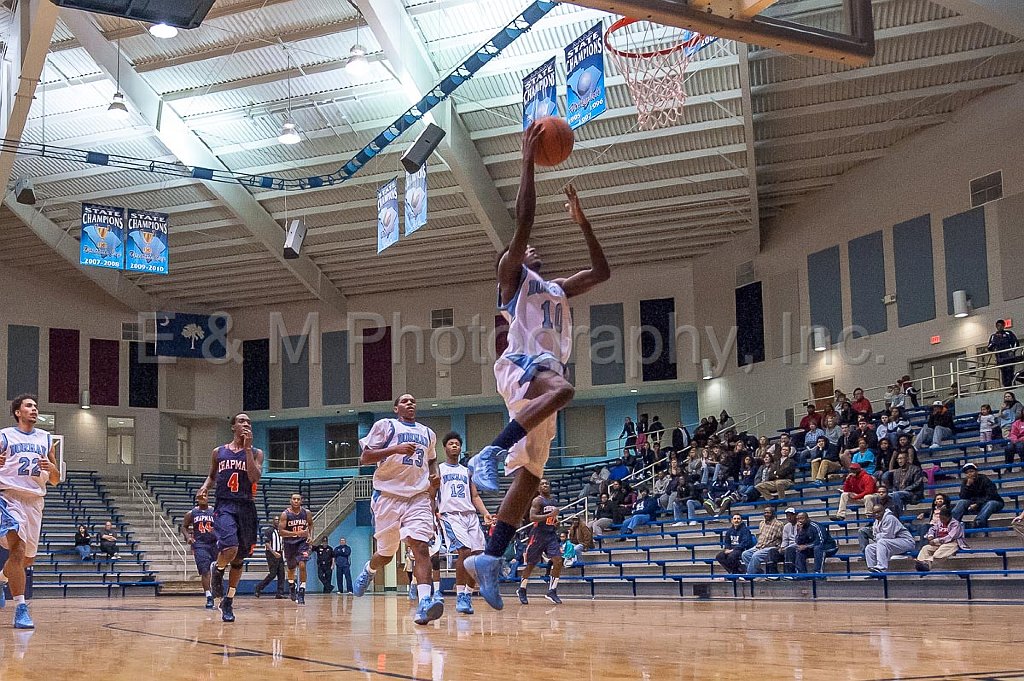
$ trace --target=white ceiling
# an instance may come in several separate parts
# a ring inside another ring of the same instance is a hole
[[[651,133],[637,132],[634,102],[609,60],[608,113],[577,131],[577,150],[564,165],[538,173],[539,208],[534,240],[555,272],[579,266],[585,250],[576,230],[566,228],[560,191],[570,179],[577,185],[613,263],[683,261],[706,253],[837,181],[848,168],[884,156],[897,142],[926,127],[940,123],[972,98],[1019,81],[1024,73],[1024,43],[996,28],[971,21],[927,0],[874,1],[878,54],[862,69],[755,48],[720,41],[700,54],[686,83],[690,101],[681,124]],[[23,138],[40,143],[47,144],[195,165],[183,152],[198,140],[230,171],[294,178],[334,172],[418,98],[405,77],[447,73],[527,5],[526,0],[405,0],[358,0],[365,12],[338,0],[218,0],[202,28],[157,41],[137,22],[96,15],[80,15],[128,60],[120,76],[134,116],[122,123],[105,115],[114,89],[112,61],[62,13]],[[162,306],[207,309],[307,300],[423,286],[434,280],[428,267],[401,278],[380,277],[382,269],[436,258],[454,283],[492,278],[496,240],[514,205],[518,185],[522,78],[599,20],[610,23],[610,15],[563,3],[453,95],[454,109],[469,135],[460,151],[485,164],[486,179],[435,155],[430,163],[429,227],[377,256],[375,188],[398,173],[400,153],[419,131],[413,130],[344,185],[296,192],[255,190],[240,198],[204,181],[20,156],[13,174],[35,177],[38,211],[74,239],[82,200],[172,213],[170,276],[127,276]],[[398,8],[414,31],[399,55],[388,53],[365,20]],[[152,107],[126,85],[136,75],[187,127],[173,139],[142,114]],[[302,262],[280,260],[284,221],[301,215],[309,227]],[[19,262],[63,274],[78,268],[38,241]],[[833,22],[829,0],[786,0],[809,21]],[[370,69],[359,78],[344,68],[350,47],[358,39],[370,52]],[[290,107],[304,133],[302,144],[284,147],[275,139]],[[32,231],[22,226],[17,243],[32,243]],[[19,222],[5,211],[0,228]],[[431,64],[416,63],[416,54],[428,54]]]

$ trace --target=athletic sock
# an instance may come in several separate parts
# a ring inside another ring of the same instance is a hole
[[[517,529],[504,521],[498,520],[495,524],[493,529],[487,541],[485,554],[495,557],[502,557],[514,537]]]
[[[552,578],[550,584],[549,589],[552,590],[556,590],[558,585],[559,579],[559,578],[555,577],[557,578]]]
[[[226,564],[222,566],[218,562],[216,565],[215,569],[222,573],[226,571],[228,565]]]
[[[305,582],[301,582],[299,585],[299,589],[304,590],[306,589],[306,584]]]
[[[377,570],[375,570],[370,567],[370,563],[369,562],[365,565],[365,569],[368,573],[368,574],[372,575],[376,574]]]
[[[504,450],[509,450],[516,443],[525,437],[527,433],[514,418],[495,439],[491,445]]]
[[[528,578],[523,578],[520,583],[520,588],[522,589],[526,589],[528,584]]]
[[[440,581],[434,581],[433,584],[433,588],[435,593],[440,594],[441,592],[441,586]]]
[[[229,587],[226,594],[227,599],[228,598],[234,598],[236,593],[236,587]]]
[[[205,595],[207,598],[212,597],[212,593],[210,590],[206,590],[205,593]]]
[[[17,605],[24,604],[25,602],[25,596],[23,595],[13,596],[13,602]]]
[[[417,591],[418,597],[421,601],[424,598],[429,598],[432,594],[432,586],[429,584],[425,584],[421,585],[417,584]]]

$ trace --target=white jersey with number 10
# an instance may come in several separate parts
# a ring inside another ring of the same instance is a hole
[[[523,266],[519,287],[508,305],[501,304],[499,287],[499,309],[509,322],[508,346],[503,355],[517,364],[523,365],[522,358],[531,358],[530,364],[544,363],[564,365],[568,362],[571,350],[572,327],[568,297],[558,283],[544,280],[537,272]],[[549,366],[553,370],[562,373],[562,366]]]

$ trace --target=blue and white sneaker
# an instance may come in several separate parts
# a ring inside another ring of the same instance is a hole
[[[469,574],[474,578],[478,585],[480,593],[489,606],[497,610],[503,609],[503,601],[499,588],[503,559],[485,554],[477,554],[467,558],[464,565]]]
[[[367,562],[353,584],[353,593],[356,597],[360,597],[364,595],[367,589],[373,580],[373,575],[370,574],[369,569],[369,562]]]
[[[434,599],[431,595],[419,600],[419,605],[413,619],[416,624],[425,625],[432,621],[439,619],[443,614],[444,607],[443,600],[439,601]]]
[[[490,445],[484,448],[467,462],[467,466],[472,476],[472,480],[478,489],[487,492],[499,492],[498,473],[498,461],[507,458],[508,451],[494,445]]]
[[[444,596],[440,590],[435,590],[431,597],[433,601],[438,602],[436,603],[441,603],[443,608],[444,600]]]
[[[35,629],[34,624],[29,614],[28,605],[25,603],[19,603],[16,608],[13,625],[15,629]]]
[[[206,609],[214,609],[216,606],[214,599],[212,595],[206,597]]]
[[[2,583],[4,584],[0,584],[0,609],[5,608],[6,604],[6,583]]]
[[[413,602],[418,602],[419,598],[418,597],[416,585],[414,582],[410,582],[408,590],[408,599]]]
[[[474,614],[474,610],[472,606],[471,594],[467,593],[462,593],[457,595],[456,610],[458,613],[467,614]]]

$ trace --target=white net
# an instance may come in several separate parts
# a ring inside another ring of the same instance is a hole
[[[688,30],[641,20],[624,19],[614,24],[606,33],[606,44],[610,57],[625,80],[638,110],[639,130],[652,130],[673,125],[681,120],[686,100],[686,72],[691,59],[702,49],[719,39]]]

